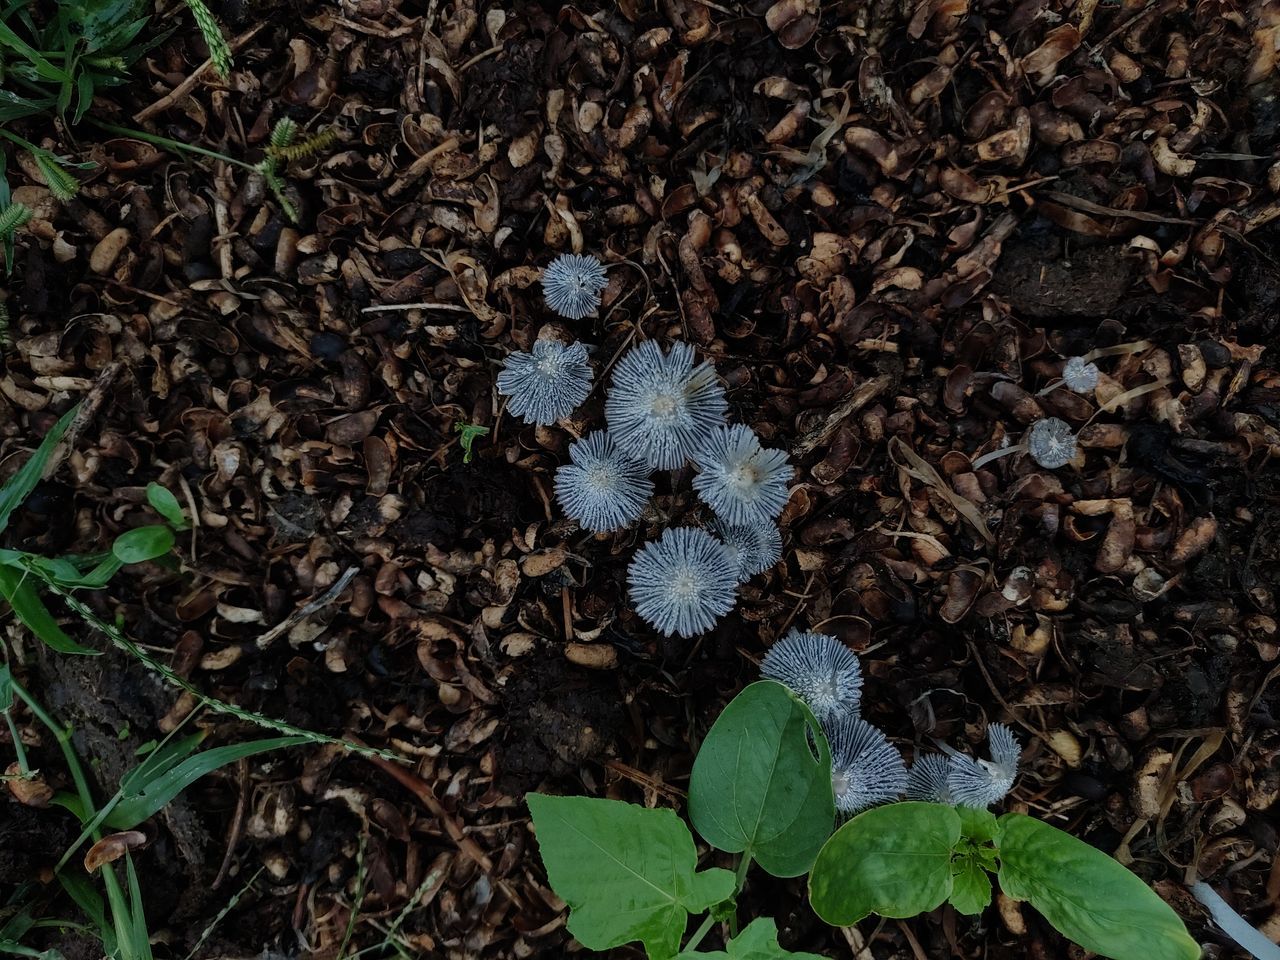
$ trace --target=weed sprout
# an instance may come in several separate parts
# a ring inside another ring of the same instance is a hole
[[[737,568],[727,548],[704,530],[691,527],[667,529],[659,540],[648,543],[637,553],[628,570],[630,594],[637,613],[664,636],[676,634],[686,638],[708,631],[733,608],[736,598]]]
[[[607,431],[597,430],[571,445],[569,449],[570,464],[563,465],[557,471],[555,483],[556,497],[566,514],[587,529],[599,533],[617,530],[638,519],[654,491],[647,466],[619,449]]]
[[[881,731],[856,716],[846,715],[835,718],[825,728],[832,756],[832,781],[836,807],[840,814],[851,815],[873,806],[896,799],[902,795],[907,786],[908,778],[906,767],[898,751]]]
[[[737,566],[739,582],[743,582],[773,566],[781,557],[781,535],[776,525],[772,522],[760,524],[729,524],[719,521],[712,528],[729,551]]]
[[[685,342],[675,342],[666,353],[655,341],[645,341],[625,355],[614,369],[611,389],[605,403],[605,412],[610,431],[621,448],[657,469],[675,469],[683,465],[706,441],[709,434],[724,423],[727,407],[723,390],[710,363],[695,364],[694,349]]]
[[[496,380],[500,392],[510,397],[509,410],[527,423],[549,425],[573,412],[587,397],[591,388],[592,372],[585,349],[579,342],[567,346],[553,339],[541,339],[534,343],[531,353],[517,352],[507,356],[505,367]]]
[[[837,639],[829,635],[792,630],[787,636],[773,644],[761,663],[761,676],[783,683],[803,700],[818,719],[824,723],[842,716],[857,716],[863,679],[857,655]]]
[[[695,490],[723,521],[734,524],[771,522],[780,514],[788,499],[788,483],[793,475],[785,451],[762,448],[758,437],[748,426],[736,425],[717,429],[693,455],[700,471],[693,481]]]
[[[543,271],[542,284],[545,301],[550,308],[562,317],[577,320],[587,316],[595,311],[601,304],[601,293],[607,284],[606,272],[602,263],[593,256],[577,254],[562,254],[554,259]]]
[[[1021,747],[1008,726],[998,723],[988,725],[987,737],[991,760],[974,759],[959,753],[953,753],[950,758],[947,786],[954,803],[967,807],[984,808],[999,801],[1010,791],[1017,776]]]

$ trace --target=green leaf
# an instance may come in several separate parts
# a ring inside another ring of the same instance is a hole
[[[6,663],[0,666],[0,713],[4,713],[10,709],[12,705],[12,684],[11,669]]]
[[[306,736],[290,736],[233,744],[204,751],[174,765],[170,765],[171,758],[158,751],[138,768],[147,769],[147,775],[137,777],[132,772],[121,785],[122,797],[103,822],[114,830],[127,830],[139,824],[160,810],[182,791],[202,776],[239,759],[310,742]],[[174,745],[177,751],[186,750],[193,738],[187,738]]]
[[[159,524],[140,527],[130,530],[116,538],[112,546],[112,551],[117,560],[124,564],[140,563],[155,559],[166,554],[173,548],[175,540],[173,532],[168,526]]]
[[[948,900],[958,912],[967,915],[979,914],[991,902],[992,892],[992,885],[979,857],[975,854],[965,854],[958,857],[952,864],[953,888]]]
[[[961,827],[961,836],[978,844],[990,844],[994,842],[998,832],[998,823],[996,817],[989,810],[957,806],[955,810],[960,819]]]
[[[8,566],[0,566],[0,593],[9,604],[18,618],[35,636],[52,649],[60,653],[97,656],[101,652],[82,646],[70,638],[57,623],[35,590],[33,583],[24,573]]]
[[[726,951],[696,952],[682,952],[676,960],[694,960],[699,957],[708,960],[826,960],[821,956],[804,952],[791,952],[783,949],[778,945],[776,924],[772,918],[758,918],[742,930],[740,934],[726,944]]]
[[[6,529],[11,513],[21,505],[39,482],[45,467],[52,455],[54,448],[66,432],[79,408],[78,404],[66,412],[47,433],[37,449],[16,473],[0,489],[0,531]]]
[[[128,916],[129,944],[124,955],[132,960],[152,960],[153,956],[151,948],[138,876],[131,855],[126,852],[126,871],[127,875],[129,911]]]
[[[651,809],[611,800],[529,794],[526,799],[533,817],[539,849],[554,891],[572,907],[567,929],[588,949],[602,951],[639,939],[653,960],[664,960],[677,955],[689,912],[701,912],[733,895],[735,884],[733,873],[719,868],[696,872],[697,856],[690,831],[671,809]]]
[[[185,530],[190,526],[184,512],[175,495],[165,487],[152,481],[146,488],[147,499],[151,506],[176,530]]]
[[[831,831],[835,814],[831,779],[830,752],[824,734],[809,709],[782,684],[762,680],[745,688],[722,712],[699,749],[692,771],[689,793],[689,813],[693,826],[706,841],[722,851],[748,854],[773,876],[790,877],[806,873]]]
[[[1059,932],[1094,953],[1116,960],[1199,960],[1201,949],[1187,933],[1178,915],[1137,876],[1100,850],[1056,828],[1025,815],[1009,813],[999,818],[1000,885],[1010,898],[1029,901]]]
[[[908,801],[886,805],[860,813],[838,830],[822,848],[809,878],[810,901],[816,913],[830,925],[848,926],[873,913],[901,919],[934,909],[948,898],[953,889],[952,854],[961,836],[959,815],[948,805]]]

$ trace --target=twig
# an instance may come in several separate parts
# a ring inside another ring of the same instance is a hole
[[[213,59],[209,58],[200,65],[185,80],[159,100],[135,114],[133,118],[135,123],[142,123],[172,106],[192,91],[204,74],[213,66]],[[232,52],[236,52],[266,26],[272,20],[266,19],[229,42],[229,46]]]
[[[69,454],[79,434],[95,417],[105,400],[108,392],[123,367],[122,362],[114,361],[104,367],[83,401],[65,434],[55,447],[43,471],[42,477],[47,480],[54,474]]]
[[[261,635],[255,642],[259,649],[265,649],[278,637],[306,619],[312,614],[334,601],[346,588],[359,571],[360,567],[350,567],[321,595],[312,599],[297,609],[284,620]]]

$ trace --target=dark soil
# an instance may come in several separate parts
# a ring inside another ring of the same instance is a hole
[[[522,795],[536,788],[681,808],[696,745],[771,643],[794,625],[834,633],[864,655],[867,713],[910,757],[937,738],[974,746],[990,720],[1012,723],[1026,746],[1026,770],[1009,801],[1112,853],[1122,848],[1216,958],[1236,955],[1182,886],[1189,863],[1253,922],[1277,930],[1280,512],[1280,371],[1280,123],[1273,66],[1274,4],[917,3],[559,4],[222,3],[223,26],[245,39],[229,84],[207,73],[158,113],[133,121],[205,61],[182,9],[165,6],[180,25],[94,114],[254,163],[279,116],[337,134],[333,146],[283,172],[301,210],[297,225],[247,170],[77,128],[22,120],[14,129],[94,167],[65,205],[14,155],[7,177],[37,217],[18,236],[0,388],[0,475],[9,476],[58,415],[100,383],[106,400],[58,468],[13,518],[4,544],[51,554],[103,550],[119,532],[152,521],[145,484],[164,483],[199,520],[169,563],[128,568],[91,602],[208,695],[326,735],[353,736],[411,758],[415,790],[366,759],[319,746],[259,757],[208,776],[150,822],[138,860],[157,958],[184,957],[234,897],[197,957],[324,957],[376,945],[416,891],[422,898],[400,928],[407,950],[449,959],[559,957],[575,952],[533,845]],[[628,607],[624,572],[636,548],[671,525],[708,519],[681,475],[661,479],[653,508],[634,530],[593,538],[562,518],[550,491],[572,438],[602,424],[600,390],[567,425],[534,429],[506,416],[493,382],[504,358],[553,322],[591,347],[598,380],[637,337],[694,341],[726,381],[732,416],[793,455],[797,483],[783,517],[784,561],[745,586],[736,613],[695,642],[660,639]],[[4,625],[8,663],[74,734],[100,797],[194,703],[119,651],[88,661],[46,653],[12,620]],[[826,929],[807,907],[802,883],[752,876],[743,907],[777,919],[784,946],[838,957],[1035,959],[1076,955],[1030,908]],[[49,870],[78,832],[63,811],[6,800],[0,806],[0,894],[30,878],[54,899]],[[559,252],[591,252],[613,265],[599,316],[560,322],[542,303],[536,272]],[[1080,456],[1055,472],[1015,455],[972,466],[1049,414],[1079,430]],[[1104,377],[1095,396],[1045,390],[1071,355],[1136,344],[1097,361]],[[68,786],[56,744],[19,710],[34,761],[55,787]],[[211,746],[265,735],[252,725],[203,711]],[[258,640],[352,569],[351,585],[271,641]],[[488,426],[465,464],[456,425]],[[105,266],[101,247],[119,227],[128,241]],[[67,618],[69,632],[106,650],[106,641]]]

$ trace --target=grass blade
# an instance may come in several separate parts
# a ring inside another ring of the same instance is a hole
[[[78,404],[63,415],[48,432],[35,452],[27,461],[0,490],[0,532],[6,528],[11,514],[27,497],[38,483],[56,445],[66,432],[79,408]]]
[[[66,654],[97,656],[101,652],[80,645],[66,634],[57,623],[35,590],[32,581],[11,567],[0,567],[0,593],[9,604],[20,621],[39,639],[53,650]]]
[[[266,739],[214,748],[192,756],[145,782],[137,784],[133,795],[124,797],[104,820],[106,826],[118,830],[130,829],[160,810],[182,791],[202,776],[239,759],[309,742],[308,738],[299,736]]]

